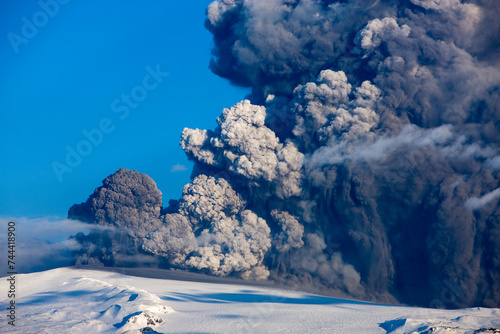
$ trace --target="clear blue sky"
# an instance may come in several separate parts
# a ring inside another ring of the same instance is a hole
[[[216,118],[224,107],[229,107],[244,98],[248,90],[234,87],[208,70],[212,42],[211,35],[204,27],[205,9],[211,1],[86,1],[66,0],[67,4],[42,9],[37,1],[2,0],[0,4],[0,216],[64,218],[71,204],[83,202],[107,175],[122,167],[145,173],[153,178],[164,195],[164,203],[180,196],[183,185],[189,181],[191,166],[178,144],[183,127],[214,129]],[[170,74],[158,84],[148,73],[147,66]],[[86,153],[80,161],[72,160],[73,167],[66,164],[68,149]],[[89,148],[83,130],[94,133],[94,143]],[[72,169],[60,170],[59,178],[54,169],[54,162]],[[189,170],[171,171],[175,164],[187,166]],[[93,131],[101,125],[108,133],[102,133],[102,138]],[[139,100],[126,102],[123,97],[132,94]]]

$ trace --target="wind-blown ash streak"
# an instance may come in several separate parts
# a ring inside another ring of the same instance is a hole
[[[141,250],[158,255],[173,265],[207,271],[219,275],[270,278],[294,284],[344,290],[356,298],[389,301],[394,297],[405,303],[451,307],[500,305],[500,209],[498,191],[500,184],[500,27],[500,4],[493,1],[314,1],[250,1],[220,0],[208,6],[206,26],[213,33],[215,45],[210,69],[237,84],[252,87],[252,96],[221,113],[216,130],[184,129],[180,145],[195,164],[190,185],[186,185],[181,199],[160,215],[161,227],[136,236]],[[443,291],[451,291],[452,296],[443,298]]]

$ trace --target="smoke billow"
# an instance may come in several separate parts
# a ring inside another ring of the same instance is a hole
[[[192,182],[184,187],[182,197],[162,210],[161,195],[151,179],[136,172],[121,170],[109,177],[87,202],[70,209],[70,217],[118,228],[131,240],[131,254],[153,254],[170,266],[192,269],[217,275],[232,275],[248,278],[268,278],[290,284],[340,290],[356,298],[384,301],[394,300],[429,307],[500,306],[500,34],[500,4],[493,1],[330,1],[251,1],[219,0],[209,5],[205,25],[215,38],[211,71],[239,85],[252,87],[252,96],[221,113],[214,130],[184,129],[179,144],[193,162]]]
[[[213,274],[226,276],[231,273],[236,273],[243,277],[260,277],[267,278],[269,271],[261,265],[265,255],[271,244],[270,235],[270,230],[265,220],[257,216],[254,212],[245,209],[246,203],[235,191],[225,179],[203,175],[199,175],[189,184],[184,187],[182,196],[179,202],[179,213],[168,214],[164,215],[164,226],[159,230],[151,233],[147,238],[143,246],[145,250],[157,255],[168,258],[172,264],[182,267],[195,269]]]
[[[66,219],[62,220],[51,218],[43,218],[31,219],[23,217],[0,217],[0,223],[4,226],[8,226],[9,221],[15,223],[15,235],[16,241],[15,254],[16,271],[19,273],[27,273],[46,270],[69,265],[74,261],[74,253],[81,252],[81,245],[70,238],[68,241],[68,235],[75,234],[82,231],[88,234],[93,226],[79,221]],[[4,245],[8,246],[8,233],[0,233],[0,242]],[[8,261],[13,259],[6,257],[0,258],[0,266],[4,268],[8,268]]]
[[[101,262],[107,265],[124,265],[136,262],[134,258],[138,256],[145,261],[140,252],[143,238],[151,231],[155,231],[162,226],[160,215],[162,207],[161,194],[153,180],[146,175],[133,171],[126,170],[122,168],[103,180],[103,185],[95,190],[93,194],[82,204],[75,204],[69,209],[68,217],[98,226],[88,235],[78,234],[69,238],[80,246],[74,254],[77,263],[82,264]],[[145,262],[158,262],[154,259],[150,259]]]

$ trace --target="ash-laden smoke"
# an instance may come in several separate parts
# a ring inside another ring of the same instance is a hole
[[[267,102],[265,127],[273,131],[280,142],[297,150],[300,177],[273,180],[271,185],[257,181],[268,193],[253,190],[254,180],[228,166],[236,174],[230,176],[252,206],[273,226],[269,214],[274,208],[285,209],[305,227],[304,237],[311,232],[338,246],[325,254],[330,261],[338,252],[360,277],[361,286],[368,295],[390,293],[405,302],[427,305],[435,298],[453,306],[500,305],[500,276],[499,159],[500,123],[499,66],[500,34],[498,18],[500,6],[496,1],[415,1],[217,1],[208,6],[206,26],[214,35],[215,47],[211,70],[235,83],[252,87],[254,103]],[[209,173],[217,166],[197,158],[197,152],[214,151],[214,156],[226,154],[227,148],[217,148],[208,142],[198,150],[193,146],[187,150],[196,163],[195,171]],[[298,253],[309,247],[307,243],[293,254],[281,255],[278,263],[287,263],[286,274],[309,280],[306,267],[297,268]],[[291,179],[300,191],[287,198],[272,190],[275,185],[285,184]],[[343,286],[336,280],[329,282],[315,271],[311,276],[328,286]],[[453,292],[451,298],[440,297],[446,289]]]
[[[182,196],[179,202],[179,213],[167,214],[163,216],[164,224],[160,229],[149,234],[143,246],[144,250],[168,259],[171,264],[187,268],[191,268],[217,275],[225,276],[231,273],[238,273],[241,277],[267,278],[269,271],[262,264],[265,255],[271,244],[270,229],[265,220],[259,217],[252,211],[245,209],[246,203],[225,179],[203,175],[199,175],[189,184],[184,187]]]
[[[162,226],[160,215],[162,207],[162,193],[158,190],[154,181],[146,175],[122,168],[103,180],[103,185],[95,190],[84,203],[74,205],[69,209],[68,216],[87,223],[97,225],[94,231],[87,235],[80,233],[69,238],[80,246],[73,256],[77,264],[94,264],[100,262],[106,265],[130,265],[140,260],[144,262],[159,262],[154,259],[148,258],[140,252],[143,238],[150,232],[156,230]]]
[[[209,4],[205,26],[213,33],[215,45],[210,69],[236,84],[252,87],[252,96],[221,113],[214,130],[184,129],[180,145],[194,164],[191,183],[184,187],[182,197],[160,212],[160,201],[134,200],[125,188],[107,185],[119,195],[106,197],[107,192],[99,191],[88,202],[73,208],[70,218],[81,216],[97,223],[130,228],[126,231],[135,246],[134,251],[154,254],[172,266],[222,275],[273,279],[288,284],[343,291],[356,298],[407,303],[439,307],[500,306],[500,6],[498,1],[421,0],[403,1],[299,1],[289,0],[255,1],[220,0]],[[123,196],[127,200],[128,218],[117,224]]]

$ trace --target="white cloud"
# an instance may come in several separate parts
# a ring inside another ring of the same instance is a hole
[[[467,200],[465,204],[465,208],[472,210],[478,209],[484,206],[490,202],[499,198],[500,198],[500,188],[498,188],[480,197],[473,197]]]
[[[172,172],[182,172],[188,170],[187,166],[180,164],[176,164],[172,166],[170,170]]]
[[[50,218],[41,218],[31,219],[23,217],[0,217],[0,239],[2,245],[7,245],[8,223],[15,222],[15,257],[14,259],[16,272],[31,272],[69,265],[71,262],[71,247],[67,240],[70,235],[74,235],[80,232],[89,233],[91,229],[98,226],[86,224],[75,220],[66,219],[58,220]],[[0,259],[0,267],[6,268],[7,260],[6,256]]]

